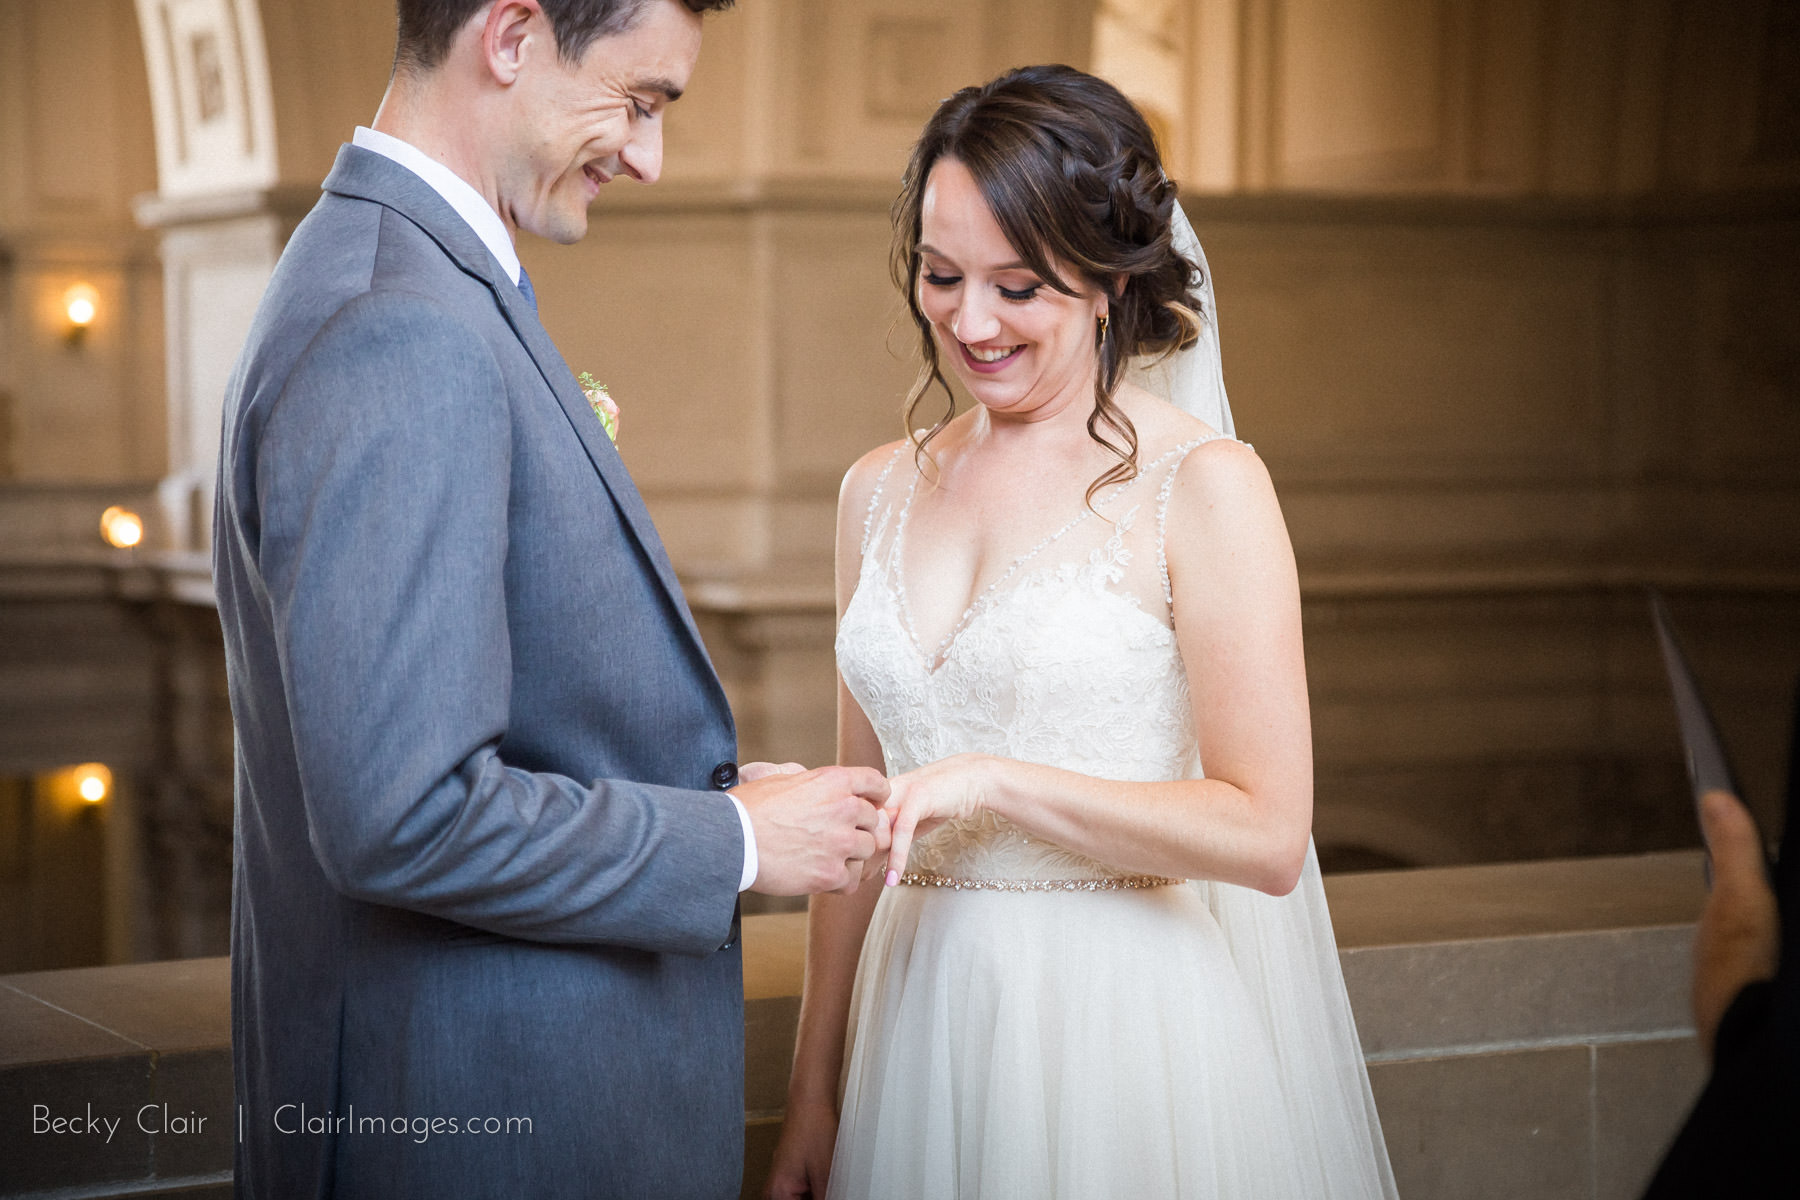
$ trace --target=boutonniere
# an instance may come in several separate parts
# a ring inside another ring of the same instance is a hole
[[[597,382],[588,372],[582,371],[578,377],[578,382],[610,440],[616,445],[618,439],[619,411],[617,404],[611,397],[607,385]]]

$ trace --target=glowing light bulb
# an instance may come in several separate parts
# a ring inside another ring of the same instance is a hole
[[[100,763],[88,763],[71,768],[76,793],[87,806],[98,805],[107,799],[110,793],[113,780],[111,769]]]
[[[134,547],[142,541],[144,530],[142,519],[135,513],[120,506],[113,506],[106,509],[101,516],[100,529],[105,540],[115,548],[128,549]]]
[[[79,283],[69,289],[63,296],[63,308],[69,325],[64,336],[71,348],[79,348],[83,343],[90,327],[98,315],[99,292],[92,286],[85,283]]]

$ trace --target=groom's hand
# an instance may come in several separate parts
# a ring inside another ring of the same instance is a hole
[[[791,773],[779,770],[742,783],[730,793],[745,805],[755,833],[758,867],[751,890],[771,895],[797,895],[853,891],[864,875],[864,863],[887,851],[891,839],[888,818],[881,808],[888,795],[887,779],[879,772],[868,768],[833,766]]]
[[[739,777],[742,782],[752,782],[778,774],[802,774],[807,770],[801,763],[792,762],[779,764],[758,761],[742,764],[739,770]]]

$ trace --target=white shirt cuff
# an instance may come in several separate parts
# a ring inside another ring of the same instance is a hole
[[[739,888],[740,892],[749,889],[754,882],[758,873],[759,863],[754,831],[748,812],[742,802],[733,796],[729,798],[735,807],[742,827],[744,844],[744,861]]]

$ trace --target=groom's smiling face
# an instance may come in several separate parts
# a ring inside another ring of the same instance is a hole
[[[501,215],[515,227],[566,245],[582,239],[588,229],[588,208],[602,185],[621,174],[649,184],[661,175],[663,114],[688,85],[701,43],[701,18],[679,0],[649,0],[633,25],[623,33],[595,40],[575,64],[561,59],[545,31],[529,69],[520,73],[518,142],[512,164],[501,184]]]

